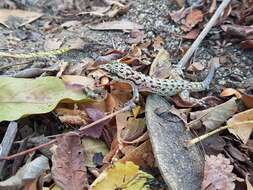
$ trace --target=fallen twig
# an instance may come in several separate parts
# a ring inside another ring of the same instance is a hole
[[[249,124],[253,124],[253,121],[251,120],[249,121],[247,121],[239,122],[233,125],[227,125],[216,129],[210,132],[200,136],[193,139],[189,140],[186,141],[187,145],[191,146],[211,136],[221,131],[229,128],[233,128],[239,126],[237,125]]]
[[[230,2],[232,0],[223,0],[222,2],[210,20],[206,25],[205,27],[194,42],[184,55],[182,59],[179,62],[177,66],[179,68],[182,70],[185,66],[195,51],[206,36],[211,29],[216,23],[217,20],[221,15],[224,10]]]
[[[0,145],[0,157],[4,157],[4,156],[8,155],[11,148],[14,140],[16,136],[17,130],[18,126],[17,128],[17,123],[15,122],[10,122],[10,124],[9,124],[3,139]],[[0,159],[0,173],[1,175],[5,162],[4,160],[1,161]]]

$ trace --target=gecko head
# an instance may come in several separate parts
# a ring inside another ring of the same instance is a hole
[[[110,63],[104,64],[99,66],[99,68],[106,72],[106,74],[110,77],[114,79],[126,79],[127,76],[128,78],[128,73],[133,69],[126,64],[117,62],[112,62]]]

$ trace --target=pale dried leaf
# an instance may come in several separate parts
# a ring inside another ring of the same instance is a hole
[[[237,137],[242,140],[244,144],[246,144],[252,132],[253,127],[253,123],[243,124],[241,123],[244,122],[249,121],[253,121],[253,109],[250,109],[243,112],[241,112],[235,115],[230,119],[227,121],[227,125],[232,127],[230,127],[228,128],[229,132],[233,134]]]
[[[203,124],[207,129],[208,131],[212,130],[220,126],[237,111],[238,108],[236,102],[236,98],[231,98],[230,100],[224,103],[219,105],[202,111],[192,112],[190,114],[191,119],[195,119],[189,123],[187,127],[190,128],[200,128]]]
[[[25,182],[29,180],[34,180],[40,176],[41,175],[47,170],[49,170],[49,167],[48,158],[44,156],[41,156],[28,163],[26,163],[23,167],[19,169],[17,173],[13,176],[4,181],[1,181],[0,184],[0,189],[20,189]]]

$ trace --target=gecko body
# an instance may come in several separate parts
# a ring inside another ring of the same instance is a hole
[[[114,80],[128,83],[132,85],[132,87],[136,87],[140,91],[145,91],[157,94],[163,96],[167,97],[175,95],[185,91],[192,92],[196,92],[203,91],[209,88],[209,86],[213,78],[216,67],[219,67],[216,65],[212,65],[208,75],[204,81],[200,82],[190,82],[186,80],[165,79],[161,79],[148,76],[136,71],[126,64],[117,62],[113,62],[106,64],[98,66],[106,72],[108,76]]]

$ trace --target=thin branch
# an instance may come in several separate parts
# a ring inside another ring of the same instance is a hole
[[[21,156],[28,154],[37,150],[41,148],[47,147],[48,146],[56,142],[57,140],[55,139],[53,140],[52,140],[48,142],[37,146],[30,149],[28,149],[24,151],[8,156],[4,157],[1,157],[0,160],[10,160],[15,158]]]
[[[205,27],[194,42],[188,50],[184,55],[182,59],[179,62],[177,66],[178,68],[183,69],[195,51],[206,36],[211,29],[216,23],[217,19],[220,17],[224,10],[230,2],[232,0],[223,0],[222,2],[210,20],[206,25]]]
[[[91,127],[106,120],[110,119],[116,115],[123,112],[131,110],[135,105],[131,100],[126,106],[121,109],[106,116],[102,118],[87,125],[80,128],[79,131],[82,132]]]
[[[131,102],[121,109],[106,116],[85,126],[81,127],[77,132],[76,131],[72,131],[56,136],[61,136],[66,135],[73,132],[78,134],[79,135],[81,135],[85,130],[94,126],[97,124],[109,119],[120,113],[127,111],[131,109],[136,105],[131,101]],[[52,144],[57,142],[57,139],[55,139],[48,142],[26,150],[9,156],[0,157],[0,161],[3,160],[10,160],[15,158],[19,156],[22,156],[35,151],[41,148],[43,148],[51,145]]]
[[[4,156],[8,155],[11,148],[14,140],[16,136],[17,130],[18,127],[16,122],[10,122],[7,129],[2,141],[0,145],[0,157],[4,157]],[[1,174],[5,164],[5,161],[3,160],[1,161],[0,162],[0,174]]]
[[[248,120],[250,121],[245,121],[236,123],[232,125],[227,125],[216,129],[210,132],[200,136],[193,139],[189,140],[186,141],[187,145],[191,146],[211,136],[221,131],[229,128],[233,128],[240,127],[240,125],[251,124],[253,124],[253,120]]]

